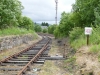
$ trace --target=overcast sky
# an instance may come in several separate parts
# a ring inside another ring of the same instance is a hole
[[[56,10],[55,6],[56,4],[55,5],[55,0],[19,0],[21,1],[23,6],[24,6],[23,15],[30,17],[34,22],[38,22],[39,23],[43,22],[47,22],[52,24],[55,23],[55,15],[56,11],[55,8]],[[58,13],[57,11],[58,15],[57,13],[58,20],[59,22],[61,15],[61,14],[63,11],[68,12],[70,12],[72,8],[72,4],[75,3],[75,0],[58,0]]]

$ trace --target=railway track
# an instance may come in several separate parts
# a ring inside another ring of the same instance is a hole
[[[31,70],[30,69],[30,66],[35,63],[44,63],[44,60],[46,59],[40,59],[40,57],[47,57],[48,56],[48,52],[50,48],[50,46],[49,46],[51,42],[51,39],[47,37],[43,37],[43,39],[33,45],[26,49],[19,52],[19,53],[12,55],[5,59],[0,61],[0,75],[27,75],[26,72],[27,71]]]

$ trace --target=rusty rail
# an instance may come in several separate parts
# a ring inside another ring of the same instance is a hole
[[[13,58],[14,57],[15,57],[22,53],[27,51],[33,47],[39,42],[43,39],[40,40],[29,47],[21,51],[10,56],[0,61],[0,64],[2,64],[2,63],[7,61]]]
[[[34,59],[31,59],[29,63],[17,74],[19,75],[23,75],[23,72],[24,74],[27,69],[28,69],[32,62],[35,62],[40,56],[43,52],[44,50],[45,52],[45,50],[48,46],[48,44],[50,40],[47,41],[47,42],[42,48],[33,58]]]

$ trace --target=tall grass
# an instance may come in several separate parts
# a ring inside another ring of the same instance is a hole
[[[33,33],[34,35],[35,32],[34,31],[21,28],[10,28],[6,29],[0,30],[0,36],[15,35],[20,35],[24,34]]]
[[[75,50],[79,48],[84,45],[86,45],[86,40],[83,38],[79,38],[81,39],[73,40],[75,41],[71,42],[71,45]]]
[[[94,53],[98,53],[100,50],[100,44],[98,45],[94,45],[90,47],[90,52]]]
[[[69,34],[71,46],[75,49],[76,49],[82,46],[83,45],[87,44],[86,43],[84,32],[84,29],[83,29],[79,27],[75,27],[75,29],[74,27],[72,31],[70,31],[70,36]]]
[[[96,28],[92,27],[93,29],[93,31],[91,35],[90,36],[90,43],[94,45],[99,44],[100,44],[100,26],[96,26]]]
[[[86,45],[86,35],[84,33],[84,29],[82,29],[78,27],[76,28],[74,28],[70,33],[70,42],[72,47],[76,49],[77,49],[85,45]],[[100,47],[99,49],[100,45],[100,26],[95,26],[97,27],[92,27],[93,29],[92,34],[90,36],[89,41],[89,45],[91,45],[90,48],[91,46],[90,51],[91,52],[96,53],[100,51]]]

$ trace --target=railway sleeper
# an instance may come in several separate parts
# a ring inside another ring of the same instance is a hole
[[[13,59],[10,61],[30,61],[32,59]],[[45,59],[38,59],[38,61],[45,61]]]
[[[30,61],[9,61],[5,63],[16,64],[26,64]],[[33,63],[44,63],[44,59],[43,61],[36,61]]]
[[[19,71],[23,68],[0,68],[0,71]]]
[[[17,73],[10,73],[6,72],[8,73],[0,73],[0,75],[17,75]]]
[[[43,44],[37,44],[36,47],[43,47],[45,45]]]
[[[32,48],[30,49],[32,50],[39,50],[43,47],[34,47]]]
[[[66,59],[62,57],[64,56],[52,56],[48,57],[39,57],[39,59],[51,60],[62,60]]]
[[[27,64],[22,63],[24,64],[12,64],[6,63],[2,63],[0,66],[9,66],[7,65],[12,66],[25,66]]]
[[[37,50],[31,50],[27,51],[27,53],[29,53],[40,52]],[[49,49],[46,49],[46,51],[49,51]],[[45,51],[44,50],[44,52],[45,52]]]
[[[26,56],[30,55],[34,55],[38,53],[38,51],[33,51],[35,52],[29,52],[21,54],[24,55],[28,55]],[[43,54],[48,54],[49,51],[47,50],[48,51],[44,51]]]
[[[22,55],[24,56],[20,56],[15,59],[32,59],[34,57],[31,55],[26,56],[28,55],[26,55]],[[51,57],[47,54],[43,54],[39,57]]]

